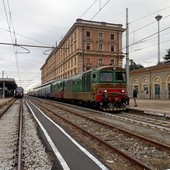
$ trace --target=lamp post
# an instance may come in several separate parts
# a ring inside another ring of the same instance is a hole
[[[161,15],[157,15],[155,18],[158,22],[158,65],[160,62],[160,26],[159,21],[161,20],[162,16]]]

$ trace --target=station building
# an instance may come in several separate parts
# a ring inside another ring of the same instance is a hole
[[[133,90],[135,86],[138,90],[138,98],[145,99],[159,99],[170,100],[170,62],[167,63],[161,64],[155,66],[133,70],[129,72],[129,91],[130,89],[129,96],[132,97],[133,95]]]
[[[61,41],[53,50],[47,58],[45,62],[41,68],[41,84],[44,84],[53,80],[57,80],[66,78],[96,67],[107,65],[113,65],[123,67],[123,60],[124,56],[122,50],[122,34],[125,30],[121,24],[115,24],[103,22],[90,21],[86,20],[78,19],[75,22]]]

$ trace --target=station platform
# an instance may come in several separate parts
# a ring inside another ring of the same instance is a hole
[[[137,107],[134,107],[134,101],[132,97],[130,100],[130,102],[129,109],[141,111],[144,111],[144,113],[153,114],[159,115],[162,116],[170,117],[170,100],[159,100],[143,99],[137,99]]]
[[[0,108],[4,105],[10,101],[11,101],[12,98],[3,98],[5,99],[0,99]]]

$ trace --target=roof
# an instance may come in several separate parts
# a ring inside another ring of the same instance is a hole
[[[9,90],[14,89],[18,86],[17,85],[14,78],[0,78],[0,88],[3,88],[3,82],[5,82],[5,87],[9,88],[7,89]]]
[[[138,69],[134,70],[131,70],[129,73],[131,74],[129,75],[136,74],[144,72],[149,72],[153,71],[160,72],[158,71],[167,69],[169,70],[170,68],[170,63],[165,63],[163,64],[159,64],[154,66],[143,68]]]

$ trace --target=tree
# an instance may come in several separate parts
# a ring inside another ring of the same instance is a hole
[[[129,70],[131,71],[132,70],[141,69],[139,68],[143,68],[145,67],[140,64],[136,64],[133,60],[130,60]]]
[[[165,61],[166,60],[170,60],[170,49],[168,49],[167,52],[167,54],[163,57]]]

